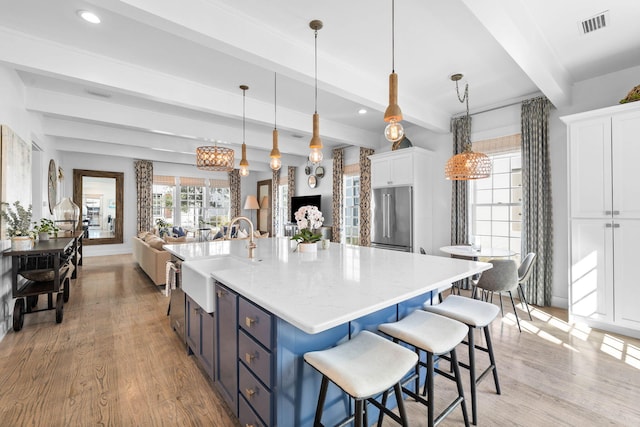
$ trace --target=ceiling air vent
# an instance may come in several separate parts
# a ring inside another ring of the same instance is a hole
[[[597,30],[605,28],[610,23],[609,16],[609,11],[605,11],[594,16],[580,22],[579,24],[582,34],[587,34]]]

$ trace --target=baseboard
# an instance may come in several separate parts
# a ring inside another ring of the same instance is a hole
[[[568,309],[568,298],[553,296],[552,295],[551,306],[554,307],[559,308]]]

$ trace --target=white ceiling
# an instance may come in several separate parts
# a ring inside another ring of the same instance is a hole
[[[246,140],[251,170],[268,170],[268,154],[274,122],[274,76],[277,72],[277,124],[285,164],[299,164],[308,151],[314,105],[314,34],[307,24],[315,18],[325,22],[318,34],[318,106],[321,136],[326,148],[347,144],[377,148],[384,144],[382,114],[388,101],[388,78],[391,68],[391,0],[237,0],[233,2],[218,0],[0,0],[0,62],[18,71],[26,87],[26,108],[44,115],[43,131],[60,149],[120,155],[193,164],[195,147],[213,141],[238,149],[242,139],[242,91],[237,87],[243,83],[250,87],[246,94]],[[460,72],[470,87],[471,112],[502,105],[542,92],[558,107],[571,104],[571,86],[576,82],[640,64],[640,2],[633,0],[451,0],[447,1],[397,0],[395,8],[395,67],[399,77],[399,99],[409,137],[416,126],[440,133],[448,132],[450,117],[463,111],[448,76]],[[607,27],[586,35],[581,34],[579,21],[609,10]],[[81,9],[94,11],[103,21],[98,26],[84,22],[75,13]],[[369,110],[365,116],[356,114],[361,107]]]

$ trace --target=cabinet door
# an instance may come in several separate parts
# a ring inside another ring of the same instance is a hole
[[[371,160],[371,184],[372,188],[381,188],[389,186],[391,182],[391,169],[390,171],[391,164],[388,158],[383,159]]]
[[[638,277],[638,242],[640,242],[640,220],[615,220],[614,226],[619,226],[613,229],[614,251],[615,256],[614,267],[615,282],[614,286],[615,300],[615,322],[621,326],[640,330],[640,310],[638,305],[640,301],[640,281]]]
[[[227,402],[232,411],[237,415],[238,390],[237,351],[237,335],[238,331],[237,316],[237,295],[228,289],[218,284],[216,284],[216,337],[216,383],[223,397]]]
[[[186,294],[186,317],[185,334],[188,347],[191,353],[199,355],[200,351],[200,335],[201,321],[199,312],[200,308],[197,303]]]
[[[411,153],[405,154],[395,154],[379,159],[371,159],[371,182],[372,188],[380,188],[392,186],[412,185],[413,181],[413,159]]]
[[[201,334],[199,358],[203,366],[211,379],[214,380],[214,370],[215,364],[214,360],[215,356],[215,329],[214,314],[201,311]]]
[[[613,321],[613,265],[611,221],[601,220],[580,220],[572,220],[571,241],[571,262],[570,266],[571,278],[569,297],[570,314],[596,320],[607,321]]]
[[[391,172],[392,185],[411,185],[413,182],[413,165],[412,156],[407,154],[394,156],[390,160],[391,164],[390,168]]]
[[[639,170],[637,160],[640,156],[640,112],[636,111],[612,116],[612,162],[613,184],[613,199],[614,219],[621,218],[629,218],[640,219],[640,191],[638,187],[638,174]]]
[[[570,185],[571,209],[570,214],[572,218],[604,218],[611,215],[612,208],[611,151],[611,121],[609,117],[605,117],[573,123],[570,127],[570,151],[569,155],[570,167]]]

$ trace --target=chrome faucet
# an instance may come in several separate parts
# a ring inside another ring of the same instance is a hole
[[[226,238],[230,240],[231,236],[232,228],[234,223],[240,220],[244,220],[248,223],[250,227],[250,231],[249,238],[250,239],[248,247],[249,253],[249,258],[254,260],[254,251],[257,246],[254,240],[254,226],[251,220],[244,216],[239,216],[232,219],[229,226]]]

